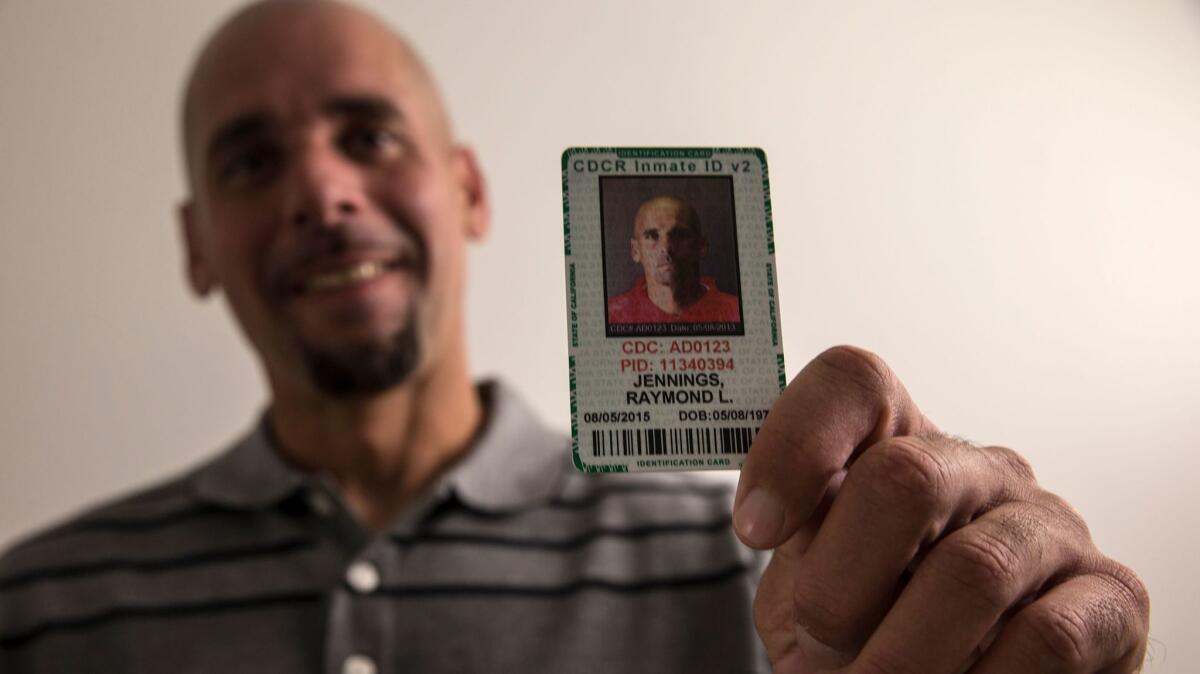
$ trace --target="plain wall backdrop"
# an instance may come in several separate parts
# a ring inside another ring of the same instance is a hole
[[[1151,672],[1189,672],[1200,658],[1195,615],[1200,598],[1200,518],[1197,493],[1200,391],[1200,5],[1193,0],[929,0],[585,2],[550,0],[508,3],[393,1],[374,5],[414,38],[440,79],[462,137],[475,145],[489,178],[495,213],[494,234],[472,253],[469,316],[474,369],[510,379],[554,426],[569,426],[559,155],[571,145],[761,146],[769,156],[785,348],[791,375],[827,345],[846,342],[873,349],[890,362],[924,410],[943,428],[979,441],[1012,446],[1030,457],[1043,484],[1063,495],[1087,517],[1100,548],[1136,569],[1149,584],[1154,604]],[[264,400],[259,371],[220,302],[195,303],[185,290],[174,209],[184,190],[176,139],[177,94],[194,49],[233,2],[0,0],[0,541],[7,542],[93,502],[196,463],[251,425]]]

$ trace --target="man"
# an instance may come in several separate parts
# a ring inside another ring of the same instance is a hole
[[[432,82],[410,48],[376,20],[346,5],[306,0],[274,0],[250,6],[225,24],[202,51],[188,84],[183,123],[191,195],[181,208],[189,283],[199,296],[221,290],[262,364],[272,401],[256,429],[219,458],[179,478],[105,506],[19,544],[0,561],[0,672],[194,672],[753,671],[758,654],[750,624],[750,562],[733,543],[723,496],[686,476],[591,477],[569,472],[564,438],[542,428],[502,385],[472,386],[465,361],[462,307],[465,244],[485,235],[490,220],[482,175],[470,151],[456,143]],[[778,401],[759,434],[738,485],[732,527],[749,546],[775,551],[754,596],[754,623],[776,671],[959,672],[1118,671],[1137,669],[1146,645],[1149,600],[1134,573],[1097,552],[1079,515],[1035,483],[1027,464],[1010,450],[972,446],[939,433],[877,356],[840,346],[807,365]]]
[[[708,252],[708,243],[701,231],[699,218],[692,207],[677,197],[662,195],[650,198],[640,205],[634,217],[634,226],[630,241],[630,254],[633,261],[642,266],[644,273],[635,280],[633,289],[608,301],[609,323],[725,322],[732,323],[740,320],[738,299],[733,295],[720,291],[712,278],[700,276],[700,261]]]

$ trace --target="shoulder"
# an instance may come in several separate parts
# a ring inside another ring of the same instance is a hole
[[[18,540],[0,556],[0,649],[20,646],[63,626],[86,625],[103,619],[136,597],[138,602],[173,598],[184,585],[160,586],[155,579],[188,567],[192,560],[211,556],[214,549],[257,538],[253,525],[234,512],[196,497],[194,487],[198,469],[192,469],[100,504]]]
[[[706,299],[710,309],[718,320],[729,321],[737,321],[739,317],[740,306],[738,296],[722,291],[714,285],[712,291]]]
[[[708,289],[705,299],[715,305],[720,306],[732,306],[736,307],[738,303],[738,299],[736,295],[723,291],[718,285],[713,277],[709,276],[705,276],[701,279],[701,283]]]
[[[607,304],[611,310],[614,306],[625,307],[630,307],[634,306],[638,303],[639,299],[646,296],[646,280],[644,274],[639,274],[634,280],[628,290],[609,299]]]
[[[46,526],[19,539],[0,555],[0,589],[6,587],[13,576],[22,576],[58,562],[77,558],[77,551],[72,548],[71,541],[97,532],[133,529],[186,515],[198,508],[190,487],[194,471],[188,471],[134,490],[91,506],[56,523]]]
[[[721,306],[728,307],[735,309],[737,308],[739,302],[737,296],[718,290],[714,293]]]
[[[628,310],[635,306],[637,289],[635,288],[609,299],[607,303],[608,310],[611,312],[623,311]]]

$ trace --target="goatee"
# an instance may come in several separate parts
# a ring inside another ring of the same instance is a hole
[[[306,347],[304,353],[307,368],[315,384],[323,393],[336,398],[351,398],[368,396],[382,392],[401,384],[412,373],[419,361],[420,350],[414,318],[410,316],[406,326],[384,344],[362,344],[338,350],[328,350]]]

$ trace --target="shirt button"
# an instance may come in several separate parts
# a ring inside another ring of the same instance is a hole
[[[369,562],[363,561],[356,561],[347,569],[346,579],[350,586],[355,590],[364,594],[371,593],[379,587],[380,581],[379,573],[375,566]]]
[[[377,670],[376,665],[372,659],[364,655],[356,655],[358,654],[347,657],[343,664],[342,671],[343,674],[376,674]]]
[[[331,497],[326,493],[318,489],[314,489],[308,492],[308,502],[309,506],[314,513],[325,519],[335,513],[336,507]]]

